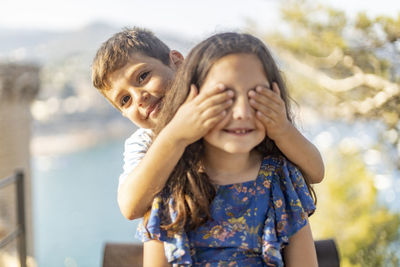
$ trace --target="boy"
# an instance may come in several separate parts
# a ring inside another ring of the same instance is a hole
[[[124,172],[120,177],[118,191],[118,201],[122,214],[130,220],[142,217],[150,206],[154,197],[164,186],[170,174],[187,146],[203,136],[218,123],[226,118],[233,101],[233,92],[220,84],[209,90],[197,94],[197,90],[193,85],[187,102],[181,106],[171,121],[161,132],[151,146],[151,130],[157,123],[157,119],[162,112],[160,104],[173,79],[175,72],[183,60],[183,56],[177,51],[171,50],[161,41],[150,32],[142,29],[135,28],[124,30],[114,35],[100,47],[94,59],[92,67],[92,78],[94,86],[126,117],[141,128],[126,140],[124,158]],[[313,183],[318,183],[323,179],[324,167],[319,151],[299,132],[291,125],[285,125],[284,133],[274,140],[282,152],[301,169],[304,175]],[[281,125],[272,122],[269,112],[276,114],[282,114],[285,110],[275,110],[269,99],[273,98],[280,99],[276,92],[265,88],[258,88],[249,92],[249,97],[254,100],[252,106],[263,114],[258,116],[267,130],[276,131]],[[280,146],[281,143],[290,144],[284,147]],[[269,110],[260,107],[272,106]],[[281,142],[284,137],[286,142]]]

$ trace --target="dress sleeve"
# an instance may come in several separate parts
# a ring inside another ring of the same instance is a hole
[[[139,224],[136,233],[137,238],[144,242],[151,240],[159,240],[163,242],[165,254],[168,262],[174,266],[191,266],[192,262],[190,250],[189,240],[185,232],[173,233],[170,232],[161,228],[161,223],[165,220],[171,221],[176,217],[176,213],[171,209],[172,205],[169,207],[165,207],[160,196],[156,196],[153,202],[148,221],[147,226],[143,225],[143,220]],[[168,213],[164,212],[166,209],[168,209]],[[168,216],[171,218],[166,218]]]
[[[283,261],[281,253],[282,248],[289,243],[289,238],[307,224],[307,218],[315,209],[315,205],[302,175],[300,171],[291,163],[282,157],[279,165],[275,168],[275,173],[271,178],[271,191],[269,208],[267,214],[267,218],[264,225],[263,246],[263,254],[265,262],[274,263],[274,266],[283,266]]]

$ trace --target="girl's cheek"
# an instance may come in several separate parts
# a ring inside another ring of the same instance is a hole
[[[255,123],[257,128],[260,129],[261,129],[265,132],[266,130],[264,124],[256,117]]]

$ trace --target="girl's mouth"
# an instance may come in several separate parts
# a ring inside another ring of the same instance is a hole
[[[240,135],[245,135],[253,131],[253,129],[245,128],[237,128],[233,129],[224,129],[223,131],[228,133],[231,134],[237,135],[242,136]]]

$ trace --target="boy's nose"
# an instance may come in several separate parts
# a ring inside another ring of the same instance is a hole
[[[247,99],[241,98],[236,100],[232,108],[232,115],[234,119],[239,120],[243,120],[251,118],[253,111]]]
[[[134,92],[133,94],[134,100],[137,104],[139,107],[146,106],[148,101],[149,101],[150,95],[148,92],[144,91],[139,91],[141,92]]]

